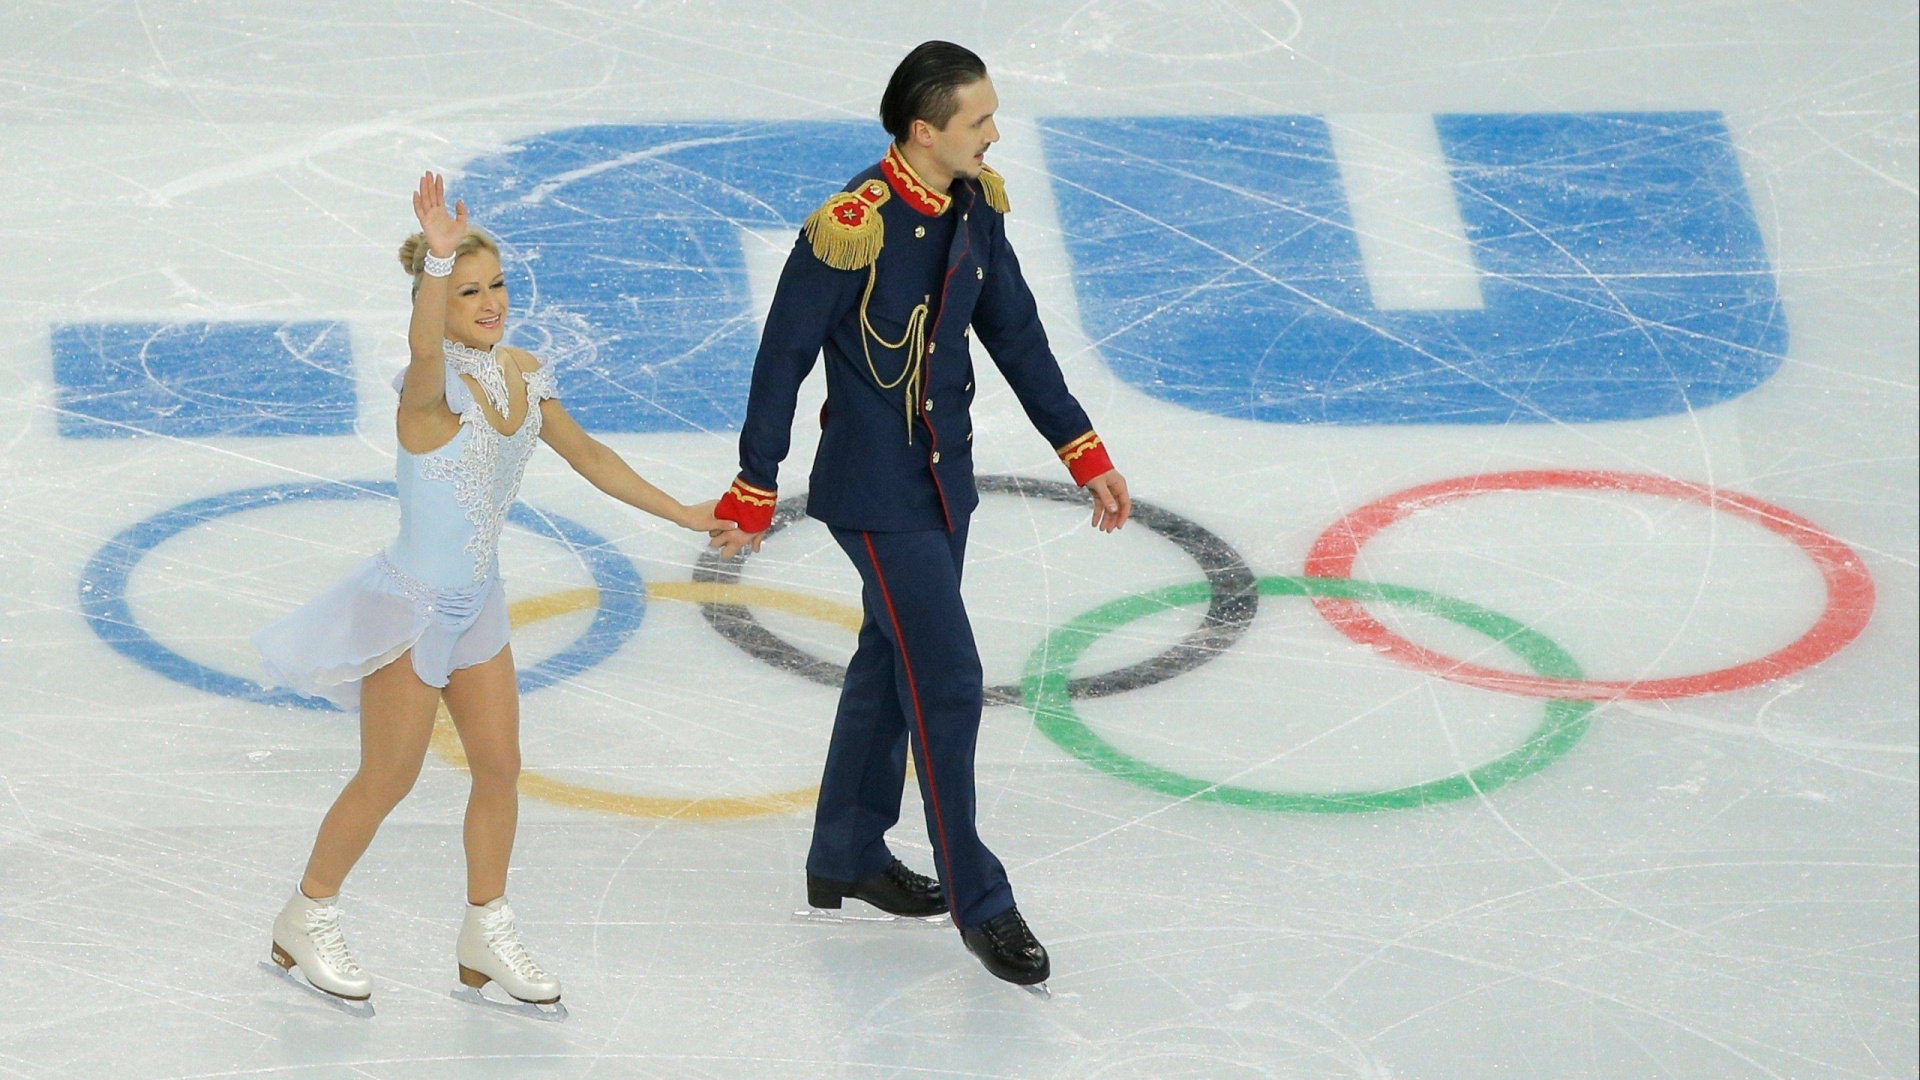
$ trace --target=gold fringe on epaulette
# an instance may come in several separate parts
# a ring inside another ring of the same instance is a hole
[[[837,270],[856,270],[866,268],[876,261],[884,242],[884,224],[877,207],[863,202],[855,192],[842,192],[830,198],[804,221],[803,229],[817,258]],[[863,213],[859,225],[848,225],[836,216],[836,210],[849,204],[858,205]]]
[[[1009,204],[1003,177],[989,166],[982,166],[978,178],[985,200],[991,208],[1004,215],[1009,212]]]

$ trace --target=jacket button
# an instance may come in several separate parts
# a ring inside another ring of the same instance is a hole
[[[931,456],[931,462],[934,464],[938,464],[942,458],[938,451],[934,451]]]
[[[968,214],[963,212],[961,219],[963,222],[968,220]]]
[[[984,280],[984,267],[976,267],[976,280]]]
[[[928,355],[933,355],[937,348],[937,343],[929,343],[926,351]]]
[[[934,408],[934,401],[931,397],[924,400],[924,410],[931,412]]]
[[[973,433],[969,432],[966,437],[966,441],[970,442],[973,441]]]
[[[914,234],[916,238],[924,238],[926,234],[926,230],[924,226],[916,226],[915,229]]]

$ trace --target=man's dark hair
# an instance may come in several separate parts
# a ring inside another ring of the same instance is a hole
[[[906,141],[914,119],[925,120],[936,129],[943,129],[958,109],[956,90],[986,77],[987,71],[983,61],[973,52],[957,44],[937,40],[922,43],[907,54],[894,71],[880,102],[879,115],[884,127],[897,143]]]

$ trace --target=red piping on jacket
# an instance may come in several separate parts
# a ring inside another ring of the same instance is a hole
[[[971,233],[966,220],[956,221],[956,228],[962,229],[966,239],[958,256],[952,259],[943,279],[941,305],[929,334],[930,344],[937,347],[937,331],[943,319],[952,276],[971,249]],[[954,528],[944,489],[930,456],[938,453],[937,433],[931,424],[925,420],[924,396],[915,404],[916,415],[929,434],[930,472],[934,481],[948,532],[953,532]],[[972,188],[965,187],[968,197],[966,210],[969,214],[974,201]],[[931,359],[927,363],[925,385],[931,386]]]

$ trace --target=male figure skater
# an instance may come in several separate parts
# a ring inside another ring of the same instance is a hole
[[[1008,205],[1002,180],[983,160],[997,139],[995,90],[979,57],[959,45],[931,40],[913,49],[892,74],[879,114],[893,141],[885,156],[809,217],[780,278],[757,356],[740,444],[740,473],[713,514],[739,526],[712,541],[729,556],[760,543],[775,510],[777,469],[788,452],[798,388],[824,347],[828,393],[807,502],[809,515],[827,525],[862,577],[865,616],[840,699],[820,791],[807,870],[809,904],[834,909],[850,896],[900,916],[950,915],[969,949],[1000,979],[1031,986],[1049,978],[1049,957],[1019,914],[1004,868],[975,831],[974,753],[982,706],[983,672],[959,588],[970,516],[978,502],[972,468],[970,408],[975,391],[969,332],[976,332],[1030,418],[1094,502],[1092,525],[1110,533],[1131,513],[1127,489],[1085,413],[1066,387],[1004,228]],[[891,855],[883,837],[899,816],[909,739],[913,748],[939,882],[917,874]]]

